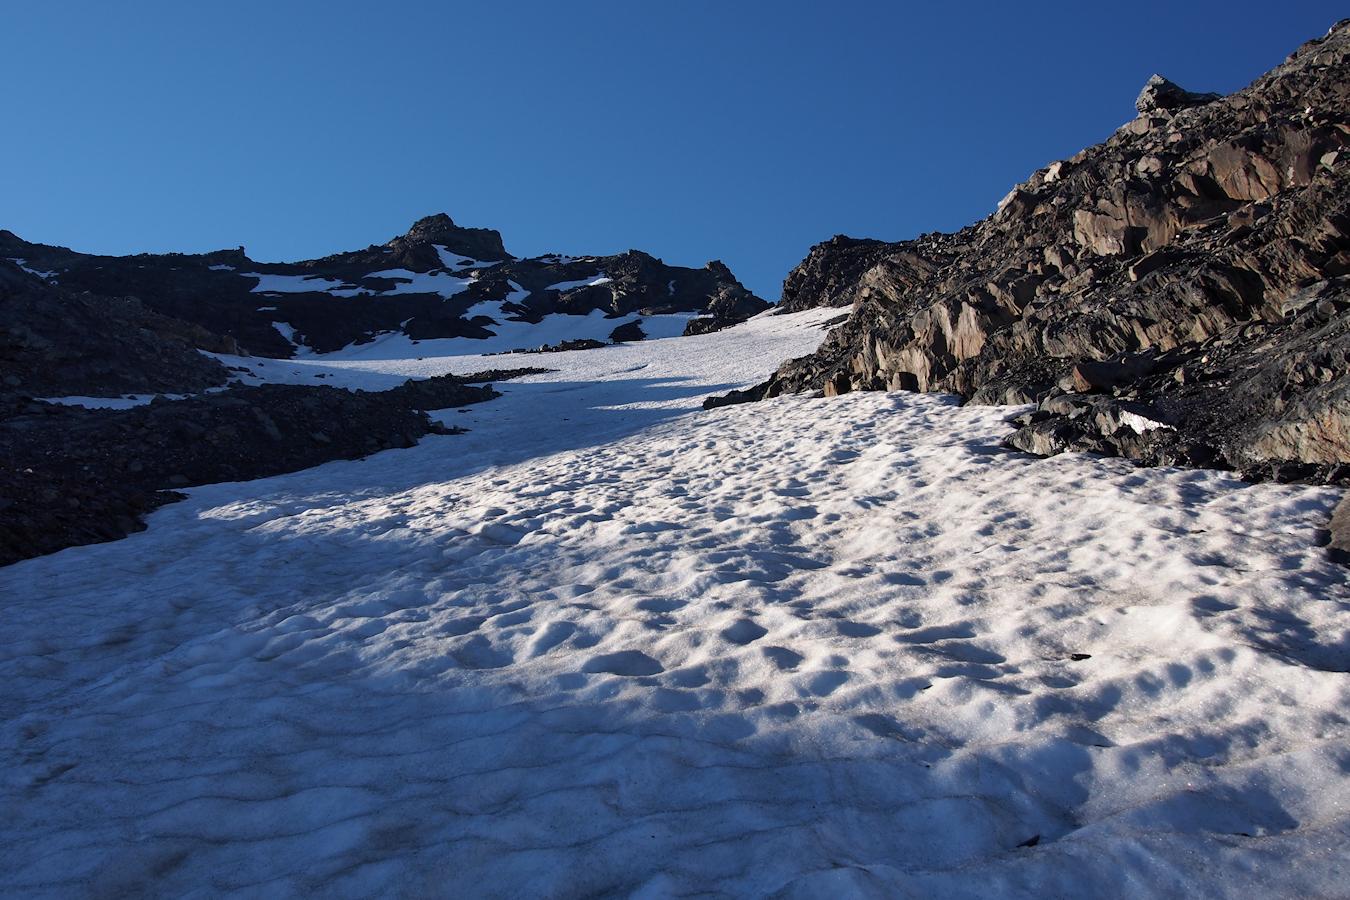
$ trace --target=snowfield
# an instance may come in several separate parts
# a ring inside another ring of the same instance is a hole
[[[1315,543],[1340,493],[1331,489],[1245,484],[1222,472],[1154,469],[1078,454],[1044,460],[1001,449],[1009,408],[959,407],[948,397],[895,393],[788,399],[702,412],[702,397],[757,381],[782,359],[814,350],[834,309],[760,318],[726,332],[554,355],[374,359],[336,356],[248,363],[259,378],[383,388],[410,376],[531,364],[559,371],[499,385],[504,398],[439,415],[471,432],[263,481],[205,486],[151,516],[149,530],[116,543],[72,549],[2,569],[0,892],[13,896],[437,896],[1156,897],[1345,897],[1350,883],[1350,587]]]

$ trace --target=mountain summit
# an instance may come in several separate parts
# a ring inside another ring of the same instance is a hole
[[[0,264],[13,274],[0,291],[13,290],[26,279],[40,281],[44,291],[132,298],[147,310],[182,324],[180,331],[199,349],[285,358],[301,353],[326,353],[400,336],[413,341],[460,339],[460,352],[490,352],[537,347],[555,339],[603,342],[714,331],[767,309],[770,304],[749,292],[720,261],[701,268],[675,267],[638,250],[611,256],[568,256],[553,254],[521,260],[508,253],[497,230],[460,227],[444,212],[417,220],[407,232],[381,245],[293,263],[264,263],[251,260],[242,249],[202,254],[143,254],[127,257],[97,256],[25,241],[8,231],[0,232]],[[0,315],[0,327],[16,333],[28,327],[13,309]],[[13,376],[22,379],[29,370],[20,352],[6,361]],[[72,393],[96,387],[72,385]]]

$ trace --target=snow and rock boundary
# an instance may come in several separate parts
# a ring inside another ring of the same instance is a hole
[[[810,352],[831,310],[759,318],[720,334],[529,358],[553,369],[497,385],[505,396],[439,416],[469,429],[406,449],[250,482],[197,486],[125,541],[80,547],[0,569],[7,620],[0,646],[0,789],[11,812],[0,824],[6,889],[26,895],[236,893],[362,897],[394,894],[874,896],[1337,896],[1346,881],[1350,591],[1316,543],[1339,492],[1323,487],[1244,483],[1224,472],[1152,467],[1075,452],[1044,459],[998,446],[1010,411],[933,394],[857,393],[829,399],[791,396],[707,414],[702,396],[753,382],[760,359]],[[282,375],[368,388],[483,366],[482,358],[291,360]]]
[[[379,391],[348,390],[325,386],[285,384],[236,385],[218,392],[174,399],[158,396],[150,402],[117,409],[89,409],[82,406],[13,399],[0,407],[0,498],[0,565],[82,544],[121,538],[144,529],[144,515],[165,504],[184,499],[180,489],[202,484],[243,481],[308,468],[336,459],[357,459],[382,450],[411,447],[425,435],[455,432],[426,413],[490,400],[501,395],[483,382],[535,373],[539,369],[495,370],[466,377],[447,375],[415,380]]]

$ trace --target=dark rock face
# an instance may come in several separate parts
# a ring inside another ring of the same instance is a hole
[[[812,247],[806,259],[789,273],[784,283],[777,311],[783,314],[821,306],[844,306],[852,303],[855,298],[857,285],[862,275],[886,256],[892,245],[872,239],[855,239],[842,235],[837,235],[828,241]]]
[[[785,309],[851,303],[852,314],[813,355],[784,364],[767,382],[718,403],[800,391],[905,390],[954,392],[980,403],[1040,403],[1010,442],[1033,453],[1086,449],[1157,463],[1232,467],[1257,477],[1346,480],[1350,461],[1350,26],[1348,19],[1242,91],[1227,97],[1191,94],[1162,79],[1151,80],[1140,100],[1141,115],[1105,142],[1043,169],[1012,191],[992,216],[955,234],[931,234],[893,244],[838,238],[816,247],[784,284]]]
[[[0,231],[0,259],[18,260],[67,292],[137,298],[148,310],[179,321],[184,334],[196,334],[195,347],[285,358],[300,345],[325,353],[386,333],[401,332],[415,340],[458,337],[487,339],[505,321],[535,323],[552,314],[585,315],[598,310],[611,317],[692,312],[705,314],[725,326],[767,309],[770,304],[747,291],[723,264],[714,260],[701,269],[672,266],[637,250],[612,256],[575,258],[552,255],[520,260],[508,254],[497,231],[457,226],[446,214],[419,219],[407,233],[382,245],[293,264],[256,263],[242,249],[199,255],[174,254],[102,257],[26,242],[7,231]],[[489,301],[500,304],[491,315],[468,315],[470,308]]]
[[[492,229],[460,227],[456,225],[448,215],[441,213],[419,219],[404,237],[397,238],[390,242],[396,253],[404,246],[415,248],[428,244],[443,246],[451,252],[473,259],[485,261],[508,260],[514,258],[506,251],[500,233]]]
[[[453,433],[429,419],[424,410],[462,406],[499,396],[490,386],[472,386],[483,376],[445,376],[407,383],[383,392],[350,391],[328,387],[277,385],[243,387],[183,400],[160,400],[127,410],[93,410],[0,396],[0,529],[0,565],[78,545],[116,539],[145,528],[141,518],[153,509],[182,497],[173,488],[283,474],[338,459],[355,459],[383,449],[410,447],[427,433]],[[483,375],[510,377],[536,370],[492,372]]]
[[[200,347],[226,352],[237,349],[227,340],[200,327],[154,313],[132,297],[95,297],[62,290],[8,261],[0,259],[0,392],[22,392],[32,396],[97,395],[196,391],[225,383],[228,373],[222,365],[193,348]]]

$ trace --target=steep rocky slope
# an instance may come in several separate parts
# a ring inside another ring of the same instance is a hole
[[[613,256],[515,258],[508,253],[497,231],[458,226],[444,213],[419,220],[408,232],[381,245],[297,263],[257,263],[240,248],[204,254],[147,254],[125,257],[97,256],[30,242],[0,230],[0,257],[65,291],[137,298],[149,310],[198,327],[202,349],[218,350],[223,342],[234,352],[289,358],[301,347],[324,353],[371,340],[375,335],[401,332],[411,338],[489,338],[504,321],[537,323],[550,314],[583,315],[598,311],[611,318],[681,313],[700,314],[688,327],[694,334],[741,321],[770,306],[743,287],[722,262],[714,261],[700,269],[672,266],[636,249]],[[626,340],[638,337],[630,328]]]
[[[200,327],[150,311],[134,298],[94,296],[62,290],[9,261],[0,259],[0,398],[9,393],[49,396],[197,391],[224,383],[229,375],[223,365],[193,349],[230,350],[230,344]]]
[[[1138,98],[1139,115],[1103,143],[1038,171],[1006,197],[992,216],[955,234],[929,234],[898,244],[838,237],[815,248],[784,282],[783,309],[852,304],[851,314],[814,355],[788,362],[758,387],[712,401],[710,405],[801,391],[905,390],[954,392],[980,403],[1039,403],[1011,438],[1013,446],[1045,455],[1073,447],[1124,455],[1147,462],[1230,466],[1260,476],[1346,480],[1350,469],[1350,239],[1350,25],[1347,19],[1242,91],[1227,97],[1190,93],[1155,75]]]

